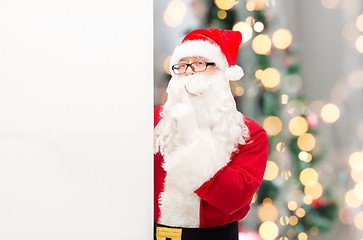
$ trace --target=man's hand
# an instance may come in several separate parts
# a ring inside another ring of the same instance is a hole
[[[190,141],[191,140],[198,138],[198,132],[199,130],[197,122],[196,113],[194,109],[191,105],[182,103],[177,103],[170,111],[170,116],[172,121],[172,125],[178,133],[179,136],[184,140]]]

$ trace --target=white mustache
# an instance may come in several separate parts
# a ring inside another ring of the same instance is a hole
[[[206,92],[210,89],[211,85],[211,81],[208,81],[208,78],[202,75],[196,75],[192,76],[189,76],[185,77],[185,87],[186,91],[193,95],[195,95],[197,96],[202,94]]]

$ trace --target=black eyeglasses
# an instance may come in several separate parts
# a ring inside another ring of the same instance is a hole
[[[195,62],[191,63],[186,63],[176,64],[172,66],[172,69],[174,73],[178,75],[178,74],[182,74],[186,72],[187,68],[190,66],[194,72],[202,72],[206,70],[209,65],[211,65],[215,66],[215,63],[211,62]]]

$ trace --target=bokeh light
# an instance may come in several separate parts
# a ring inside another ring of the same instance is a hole
[[[258,69],[257,71],[256,69],[255,75],[257,79],[261,79],[262,78],[263,70],[262,69]]]
[[[254,30],[257,32],[262,32],[264,29],[264,24],[261,22],[256,22],[254,25]]]
[[[249,11],[254,11],[255,10],[256,4],[252,1],[247,1],[246,5],[246,9]]]
[[[289,123],[288,127],[292,135],[299,136],[307,132],[308,128],[308,123],[305,117],[298,116],[293,118],[292,118]]]
[[[226,18],[227,16],[227,12],[224,10],[219,10],[217,13],[217,17],[222,20]]]
[[[290,225],[295,226],[298,222],[298,218],[295,216],[291,216],[289,220],[290,224]]]
[[[287,226],[289,223],[289,217],[285,216],[281,216],[279,220],[280,224],[283,226]]]
[[[270,53],[272,42],[271,44],[271,40],[268,35],[264,34],[260,34],[253,39],[252,44],[252,48],[255,53],[261,55],[267,55]]]
[[[313,236],[318,236],[319,232],[319,229],[315,226],[314,226],[310,228],[310,234]]]
[[[242,43],[245,43],[251,39],[253,32],[252,28],[251,27],[248,23],[240,21],[241,22],[237,22],[233,27],[232,30],[241,32],[242,36]]]
[[[298,240],[307,240],[308,239],[308,235],[304,232],[302,232],[298,234]]]
[[[284,152],[286,149],[286,144],[283,142],[279,142],[278,144],[277,142],[276,149],[278,152]]]
[[[304,189],[305,194],[310,196],[314,199],[317,199],[321,197],[323,193],[323,188],[321,184],[317,182],[317,183],[311,186],[306,186]]]
[[[363,14],[361,14],[357,17],[356,22],[356,27],[357,27],[359,31],[363,32]]]
[[[298,137],[297,143],[299,148],[304,151],[306,151],[308,152],[314,149],[316,145],[316,141],[314,136],[313,135],[309,133],[306,133]]]
[[[280,29],[273,33],[272,41],[274,46],[279,49],[285,49],[289,47],[291,45],[292,41],[292,36],[291,32],[287,29]]]
[[[355,44],[356,48],[359,53],[363,53],[363,35],[359,36],[356,40]]]
[[[363,168],[361,169],[354,169],[354,167],[351,171],[351,175],[352,179],[356,182],[360,182],[363,181]]]
[[[312,155],[309,153],[305,151],[301,151],[298,156],[301,161],[306,162],[310,162],[312,159]]]
[[[354,218],[354,214],[352,210],[352,209],[346,207],[342,207],[339,212],[339,218],[343,224],[353,224]]]
[[[363,182],[359,182],[355,185],[354,190],[354,192],[358,199],[359,198],[361,200],[363,200]]]
[[[316,170],[312,168],[305,168],[305,169],[301,171],[300,176],[300,178],[299,178],[301,182],[304,186],[311,186],[315,185],[318,181],[318,174]]]
[[[266,118],[263,123],[263,127],[267,133],[269,135],[273,136],[279,134],[282,129],[282,123],[280,119],[278,117],[274,116],[270,116]]]
[[[337,1],[339,0],[321,0],[323,6],[328,9],[333,9],[337,7],[339,2]]]
[[[250,4],[251,8],[253,5],[253,10],[250,11],[257,10],[262,10],[266,8],[266,0],[247,0],[247,4]]]
[[[268,89],[273,89],[279,85],[281,81],[281,75],[279,71],[277,69],[273,68],[268,68],[264,70],[261,77],[261,81],[264,87]]]
[[[353,152],[349,157],[349,164],[353,170],[359,170],[363,169],[363,152]]]
[[[356,229],[363,230],[363,211],[359,212],[354,218],[354,225],[358,228]]]
[[[244,88],[240,86],[236,87],[235,91],[237,96],[242,96],[244,93]]]
[[[288,102],[289,96],[286,94],[282,94],[281,97],[281,104],[288,104]]]
[[[272,240],[276,238],[278,236],[279,230],[278,226],[273,222],[271,221],[266,221],[261,224],[259,228],[259,233],[261,237],[265,240]]]
[[[276,163],[272,161],[268,160],[267,163],[266,168],[263,179],[266,180],[272,181],[273,180],[278,176],[278,173],[279,169]]]
[[[258,208],[258,215],[262,222],[269,221],[273,221],[277,220],[278,216],[278,210],[274,204],[273,205],[272,201],[264,201]]]
[[[247,22],[252,28],[253,24],[254,26],[255,20],[252,16],[248,16],[245,20],[246,24]]]
[[[345,203],[350,207],[355,208],[359,207],[362,203],[362,199],[361,201],[356,195],[353,189],[352,189],[348,191],[347,191],[345,195]]]
[[[239,3],[234,0],[214,0],[215,4],[219,9],[224,10],[230,10],[233,6],[237,4],[237,3]]]
[[[169,3],[164,13],[163,19],[166,24],[171,27],[175,27],[179,26],[182,22],[187,12],[187,8],[184,2],[183,2],[179,0],[174,0],[170,2]]]
[[[296,201],[289,201],[288,204],[288,209],[291,211],[295,211],[296,210],[298,206]]]
[[[323,121],[327,123],[333,123],[337,121],[339,119],[340,115],[340,110],[337,105],[330,103],[322,107],[321,112],[320,110],[320,115]]]

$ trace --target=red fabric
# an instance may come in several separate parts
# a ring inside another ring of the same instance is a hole
[[[200,211],[200,227],[215,227],[219,226],[243,219],[250,209],[249,205],[255,192],[256,192],[262,182],[267,160],[268,150],[268,140],[267,135],[263,128],[249,118],[244,117],[245,123],[249,129],[250,137],[248,140],[248,144],[239,146],[239,151],[232,154],[231,161],[228,165],[217,172],[213,178],[206,182],[198,189],[194,192],[201,198]],[[154,156],[155,171],[154,180],[154,220],[158,222],[160,211],[158,204],[158,198],[163,189],[164,178],[166,174],[161,165],[163,161],[163,157],[159,153]],[[161,118],[159,114],[163,107],[158,107],[154,109],[154,128]]]
[[[200,40],[207,41],[213,44],[219,45],[219,46],[224,54],[229,65],[232,66],[236,65],[236,61],[238,52],[242,39],[242,35],[239,31],[235,31],[220,29],[211,28],[209,29],[198,29],[191,32],[187,35],[183,39],[182,43],[186,41]]]

